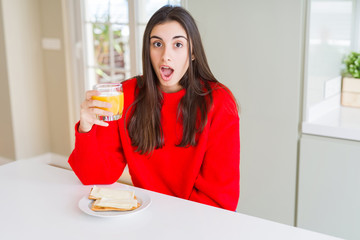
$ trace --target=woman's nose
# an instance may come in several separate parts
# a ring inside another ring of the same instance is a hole
[[[171,61],[172,57],[171,59],[172,54],[171,49],[169,46],[165,46],[163,52],[162,59],[165,61]]]

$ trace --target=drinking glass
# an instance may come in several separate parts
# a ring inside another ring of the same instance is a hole
[[[100,91],[100,95],[94,96],[92,96],[92,99],[102,101],[104,101],[112,104],[113,105],[109,108],[100,108],[102,109],[113,113],[113,116],[105,116],[97,115],[98,119],[105,121],[114,121],[120,119],[122,116],[124,104],[124,96],[121,83],[105,83],[101,84],[97,84],[94,86],[94,90]]]

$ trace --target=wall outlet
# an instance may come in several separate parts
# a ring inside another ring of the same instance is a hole
[[[61,43],[60,39],[54,38],[43,38],[42,41],[42,48],[46,50],[61,50]]]

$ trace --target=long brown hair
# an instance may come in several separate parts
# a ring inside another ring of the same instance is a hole
[[[137,91],[136,98],[131,108],[129,121],[127,125],[130,138],[133,146],[137,147],[137,151],[143,154],[149,153],[155,149],[160,148],[164,145],[163,131],[161,124],[161,109],[163,101],[161,90],[159,88],[159,81],[152,66],[150,56],[150,35],[152,30],[156,25],[171,21],[177,21],[185,30],[189,40],[189,56],[193,56],[194,60],[189,57],[189,67],[179,83],[186,91],[178,107],[178,115],[183,127],[183,133],[181,141],[177,146],[181,147],[196,146],[197,142],[197,134],[203,130],[207,122],[207,115],[212,104],[212,96],[210,82],[217,82],[209,67],[201,39],[199,31],[193,18],[183,7],[165,6],[157,11],[150,19],[147,25],[144,33],[142,58],[143,64],[143,75],[137,77]]]

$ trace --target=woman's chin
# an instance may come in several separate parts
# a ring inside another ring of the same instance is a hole
[[[160,81],[161,86],[160,87],[163,92],[167,93],[171,93],[176,92],[182,89],[182,86],[181,85],[177,83],[178,84],[173,84],[169,81]]]

